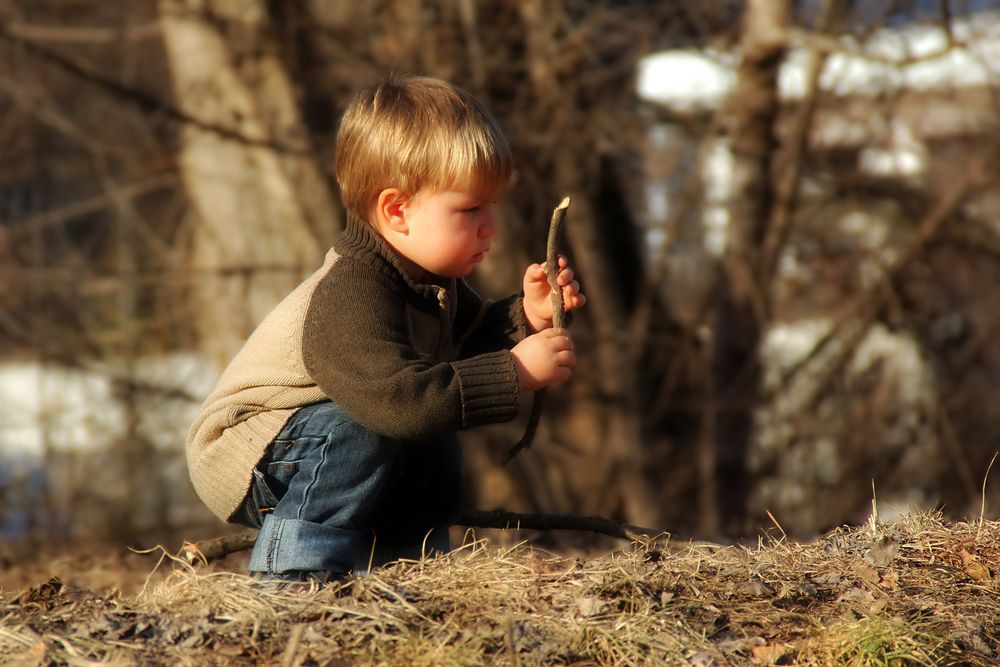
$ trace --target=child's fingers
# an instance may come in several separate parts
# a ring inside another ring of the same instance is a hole
[[[573,367],[576,363],[576,358],[575,353],[571,350],[563,350],[556,353],[555,360],[558,365],[564,367]]]
[[[580,286],[578,281],[574,280],[570,282],[562,285],[562,292],[565,299],[569,298],[579,293],[580,293]]]
[[[557,284],[564,286],[570,285],[573,281],[574,274],[572,270],[568,268],[564,268],[557,276]]]
[[[557,264],[559,269],[565,269],[568,265],[568,259],[563,255],[558,255]],[[541,264],[543,268],[547,267],[548,262],[546,261]]]
[[[579,290],[579,284],[575,281],[570,285],[563,288],[563,296],[564,306],[567,311],[570,310],[582,307],[587,301],[585,296]]]
[[[527,279],[533,282],[541,282],[547,280],[545,267],[541,264],[533,264],[528,267],[526,274]]]

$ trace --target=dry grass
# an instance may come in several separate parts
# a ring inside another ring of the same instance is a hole
[[[839,529],[811,543],[763,542],[754,548],[656,542],[636,543],[623,551],[593,559],[552,556],[525,545],[500,550],[476,541],[438,560],[399,563],[337,586],[295,594],[262,589],[240,574],[192,569],[179,563],[166,563],[167,575],[134,595],[101,595],[52,580],[17,593],[0,593],[0,653],[14,664],[263,664],[286,665],[387,664],[398,665],[574,665],[721,664],[890,665],[995,664],[1000,652],[1000,573],[992,569],[1000,560],[1000,522],[946,524],[936,515],[919,515],[891,524]]]

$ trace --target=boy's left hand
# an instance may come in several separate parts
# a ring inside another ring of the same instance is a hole
[[[523,281],[524,297],[523,304],[529,326],[536,333],[551,327],[553,318],[549,286],[544,265],[535,263],[529,266],[525,273]],[[573,271],[569,268],[567,258],[558,256],[559,271],[556,282],[561,286],[565,312],[582,307],[586,302],[586,298],[580,291],[580,285],[573,277]]]

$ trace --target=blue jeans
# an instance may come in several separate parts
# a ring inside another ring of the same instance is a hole
[[[449,549],[448,528],[459,514],[462,458],[459,443],[454,435],[430,442],[402,442],[374,433],[354,421],[342,408],[330,401],[303,407],[287,423],[256,468],[251,489],[233,520],[261,529],[249,563],[249,571],[276,574],[295,572],[365,572],[369,566]]]

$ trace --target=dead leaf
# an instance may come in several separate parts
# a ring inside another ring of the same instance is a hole
[[[990,570],[979,560],[970,560],[964,567],[964,572],[976,581],[989,581],[991,578]]]
[[[725,640],[718,643],[718,648],[725,653],[745,652],[754,647],[766,646],[767,642],[763,637],[754,636],[746,638],[738,638]]]
[[[791,593],[796,596],[802,598],[808,598],[815,597],[818,593],[818,589],[816,585],[808,581],[803,580],[795,583],[795,584],[791,589]]]
[[[706,651],[698,651],[687,656],[688,664],[692,667],[713,667],[718,664],[718,662],[713,654]]]
[[[245,646],[235,645],[223,645],[215,647],[214,652],[227,657],[238,657],[243,655],[247,652]]]
[[[60,602],[59,597],[64,587],[63,582],[57,577],[51,577],[43,583],[36,585],[23,592],[14,599],[13,604],[19,606],[36,605],[43,609],[48,610],[54,607]]]
[[[760,598],[773,597],[776,591],[763,581],[754,579],[746,582],[739,586],[738,591],[740,594],[754,598]]]
[[[886,590],[895,590],[898,582],[898,573],[892,570],[891,570],[884,575],[883,574],[880,584],[881,587]]]
[[[969,577],[976,581],[988,581],[992,578],[989,568],[980,561],[978,557],[963,548],[960,552],[960,556],[963,562],[963,570]]]
[[[860,602],[869,605],[874,601],[874,595],[869,591],[860,587],[853,587],[841,595],[838,599],[838,601],[851,602]]]
[[[764,646],[756,646],[751,649],[751,658],[754,663],[759,664],[771,665],[775,664],[788,653],[789,649],[788,645],[781,643],[771,643]]]
[[[886,539],[875,545],[870,548],[864,557],[864,561],[875,567],[883,568],[889,566],[895,557],[899,550],[899,544],[893,540]]]
[[[37,662],[37,664],[47,664],[47,656],[48,650],[44,640],[40,639],[31,646],[29,653],[29,658]]]
[[[580,615],[585,617],[597,615],[602,611],[604,604],[599,598],[592,596],[582,596],[577,598],[575,602],[577,610]]]
[[[875,568],[859,563],[852,568],[852,573],[855,578],[865,583],[874,585],[879,583],[881,577],[875,569]]]
[[[816,576],[812,578],[813,582],[822,586],[836,587],[842,584],[843,578],[841,575],[835,572],[828,572]]]

